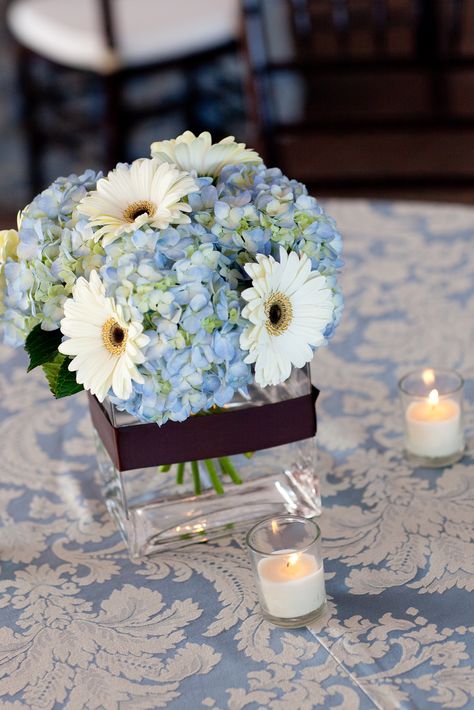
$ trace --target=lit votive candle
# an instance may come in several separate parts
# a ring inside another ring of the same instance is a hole
[[[247,534],[247,542],[255,573],[260,603],[263,614],[268,620],[280,626],[293,627],[303,626],[318,617],[325,609],[326,600],[323,565],[320,546],[320,529],[314,521],[290,515],[283,515],[264,520],[256,524]]]
[[[399,386],[404,412],[405,436],[405,449],[407,457],[413,464],[428,466],[445,466],[453,463],[461,458],[465,448],[462,405],[463,379],[459,374],[453,371],[429,368],[410,373],[400,380]]]

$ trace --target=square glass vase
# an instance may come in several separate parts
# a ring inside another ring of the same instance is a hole
[[[119,410],[106,399],[101,405],[95,399],[90,402],[97,456],[106,504],[110,514],[116,521],[133,559],[201,542],[205,542],[233,532],[247,530],[254,522],[267,516],[288,513],[309,518],[321,515],[321,503],[315,440],[316,423],[315,404],[317,392],[311,385],[309,367],[294,371],[284,384],[265,388],[250,386],[248,396],[238,395],[221,412],[191,418],[182,424],[169,422],[162,426],[142,423],[127,413]],[[142,454],[147,464],[133,468],[134,454]],[[170,446],[180,452],[170,464]],[[116,455],[117,441],[122,447],[122,455]],[[218,491],[213,483],[213,474],[218,476]],[[195,455],[193,441],[200,451]],[[251,445],[264,443],[262,449]],[[190,427],[199,428],[189,434]]]

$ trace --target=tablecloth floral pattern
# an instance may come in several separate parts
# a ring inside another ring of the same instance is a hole
[[[320,521],[323,532],[329,605],[325,618],[306,629],[290,631],[272,627],[259,616],[249,563],[240,536],[163,554],[145,562],[131,562],[100,497],[89,419],[84,395],[68,401],[53,401],[40,373],[26,378],[23,355],[3,347],[0,351],[0,435],[1,439],[0,510],[0,708],[172,708],[248,709],[327,708],[474,708],[474,464],[472,450],[457,464],[444,470],[412,470],[403,460],[397,378],[411,368],[429,364],[457,368],[466,378],[466,424],[469,433],[474,432],[474,209],[456,206],[333,200],[327,208],[336,218],[346,243],[344,286],[347,307],[343,323],[331,348],[319,352],[313,366],[313,379],[321,389],[318,435],[324,506]]]

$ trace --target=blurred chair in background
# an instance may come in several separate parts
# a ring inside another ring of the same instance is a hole
[[[52,145],[62,143],[68,146],[80,145],[87,141],[103,149],[103,156],[95,159],[103,168],[112,168],[117,162],[131,158],[129,141],[131,130],[139,122],[155,116],[163,116],[179,109],[183,112],[185,127],[195,131],[203,130],[197,109],[205,91],[217,115],[223,87],[218,87],[219,98],[210,86],[200,84],[200,72],[219,58],[236,51],[238,30],[239,0],[89,0],[10,0],[7,11],[7,23],[18,49],[18,69],[23,106],[22,116],[28,147],[28,176],[33,194],[45,185],[44,159]],[[129,86],[134,79],[144,80],[154,76],[152,99],[145,105],[141,95],[130,98]],[[171,70],[180,74],[171,81],[169,96],[164,96],[160,83],[166,87],[166,76]]]
[[[474,191],[474,2],[462,0],[242,0],[243,6],[245,47],[248,71],[247,92],[255,136],[269,164],[277,164],[321,192],[336,194],[408,194],[419,189],[418,196],[436,197],[436,190],[451,191],[454,198],[464,189]]]

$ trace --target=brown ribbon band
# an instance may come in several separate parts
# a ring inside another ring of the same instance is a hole
[[[274,447],[314,436],[317,428],[315,403],[320,391],[313,387],[311,394],[270,404],[226,411],[212,415],[190,417],[183,422],[168,422],[161,427],[153,423],[120,427],[114,427],[96,397],[89,396],[90,411],[94,426],[116,468],[121,471],[225,456]]]

